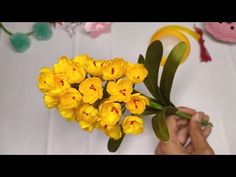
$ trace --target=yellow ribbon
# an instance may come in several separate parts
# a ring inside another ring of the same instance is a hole
[[[181,64],[186,60],[189,54],[190,50],[190,44],[189,39],[182,33],[184,32],[190,35],[195,39],[196,39],[198,42],[201,36],[196,32],[188,28],[183,26],[174,25],[172,26],[166,26],[159,29],[155,32],[151,38],[150,43],[151,43],[156,40],[159,40],[161,37],[166,36],[173,36],[181,41],[185,42],[187,46],[186,53],[185,53],[183,58],[181,62]],[[165,63],[167,58],[167,56],[163,56],[161,63],[162,67]]]

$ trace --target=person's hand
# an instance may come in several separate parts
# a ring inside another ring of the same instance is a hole
[[[177,116],[169,116],[166,120],[167,125],[169,132],[169,141],[168,143],[162,142],[160,142],[156,149],[155,153],[158,154],[187,154],[185,155],[192,154],[197,154],[212,155],[215,153],[214,152],[207,142],[206,140],[211,131],[211,126],[209,125],[202,128],[201,125],[201,121],[204,120],[209,120],[208,116],[202,112],[196,112],[195,110],[183,107],[179,107],[178,110],[189,114],[192,115],[192,119],[189,121],[182,119]],[[188,139],[190,139],[190,141],[188,144]]]

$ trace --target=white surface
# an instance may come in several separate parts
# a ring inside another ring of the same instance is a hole
[[[107,150],[107,142],[108,138],[98,131],[94,131],[92,134],[82,131],[76,123],[69,123],[59,116],[56,110],[49,110],[44,107],[42,95],[37,88],[37,78],[40,68],[44,66],[52,66],[52,64],[57,62],[57,58],[62,55],[66,55],[72,57],[78,54],[87,53],[96,58],[108,58],[119,56],[124,58],[129,61],[136,62],[138,55],[145,53],[151,35],[160,27],[172,23],[113,23],[112,29],[112,33],[103,35],[94,40],[83,34],[78,33],[74,39],[70,39],[68,35],[62,30],[58,29],[54,30],[54,35],[51,40],[44,42],[40,42],[32,38],[31,48],[23,54],[14,53],[9,45],[8,35],[0,31],[0,146],[0,154],[110,154]],[[207,113],[210,117],[214,125],[213,131],[209,138],[209,142],[217,154],[236,154],[236,142],[234,137],[236,124],[235,108],[236,92],[236,46],[215,42],[210,36],[205,36],[206,45],[213,59],[211,63],[199,63],[199,47],[196,41],[189,37],[191,44],[191,51],[187,61],[178,69],[175,80],[172,94],[173,102],[177,105],[183,105],[201,110]],[[138,136],[127,136],[124,140],[119,150],[114,154],[153,154],[155,148],[158,142],[151,127],[150,118],[145,118],[145,129],[144,133]],[[4,23],[7,27],[13,31],[29,31],[31,27],[31,23]],[[141,83],[139,90],[149,94]],[[178,23],[192,28],[193,23]]]

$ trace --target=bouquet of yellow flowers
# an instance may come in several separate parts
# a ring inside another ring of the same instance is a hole
[[[38,79],[38,88],[44,95],[44,102],[46,107],[50,109],[56,107],[61,115],[68,121],[74,121],[78,123],[83,130],[90,132],[97,128],[110,138],[108,142],[108,150],[113,153],[117,150],[126,134],[132,134],[136,135],[144,132],[144,124],[143,117],[146,115],[153,115],[152,120],[153,129],[157,137],[162,141],[168,141],[169,137],[168,129],[165,122],[165,117],[169,115],[176,115],[186,119],[191,119],[191,116],[183,112],[178,111],[174,105],[170,100],[170,93],[175,73],[182,59],[186,49],[186,44],[181,42],[175,46],[168,56],[163,69],[159,87],[158,80],[159,67],[162,57],[163,49],[161,41],[154,41],[148,47],[145,58],[141,55],[139,56],[138,63],[134,64],[127,61],[121,58],[116,58],[109,60],[96,60],[86,55],[81,55],[71,59],[64,56],[60,58],[57,64],[54,64],[52,68],[42,67]],[[143,82],[153,97],[149,97],[135,89],[135,85]],[[130,116],[121,117],[126,109],[130,112]],[[211,124],[208,122],[202,122],[203,125]]]

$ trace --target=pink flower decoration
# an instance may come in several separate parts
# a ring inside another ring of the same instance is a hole
[[[89,33],[90,37],[95,38],[102,34],[103,33],[107,33],[111,32],[111,23],[109,22],[85,22],[87,23],[83,23],[82,26],[84,28],[85,32]]]

